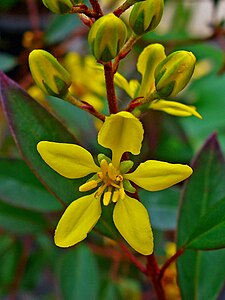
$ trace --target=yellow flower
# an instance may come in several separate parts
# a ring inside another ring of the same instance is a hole
[[[152,97],[156,91],[155,72],[158,66],[169,58],[165,55],[165,51],[164,47],[160,44],[152,44],[144,48],[138,58],[137,65],[137,69],[140,74],[142,78],[140,83],[136,80],[131,80],[128,82],[121,74],[117,73],[115,75],[115,84],[121,88],[132,98],[142,97],[150,99],[149,104],[149,108],[151,109],[163,111],[169,114],[182,117],[190,116],[194,116],[198,118],[202,119],[201,115],[197,112],[195,107],[187,105],[177,102],[166,99],[157,98]],[[185,53],[184,57],[188,57],[187,58],[189,62],[189,56],[192,61],[192,66],[190,63],[190,73],[187,67],[182,69],[185,71],[179,73],[182,82],[184,76],[188,71],[189,77],[193,70],[193,64],[195,60],[194,56],[190,53],[185,51],[181,51],[177,54],[180,56]],[[178,77],[176,68],[174,68],[174,73],[171,71],[167,79],[173,78],[174,80]],[[173,55],[178,53],[174,52]]]
[[[129,152],[135,155],[140,153],[143,137],[143,128],[141,122],[130,113],[124,111],[107,117],[105,122],[101,128],[98,135],[98,142],[101,146],[111,149],[112,153],[112,160],[102,154],[98,154],[99,167],[95,162],[91,154],[85,149],[79,145],[42,141],[38,144],[37,148],[40,154],[46,163],[57,172],[63,176],[69,178],[81,178],[89,174],[94,174],[86,183],[80,186],[79,190],[82,191],[96,190],[91,194],[80,198],[72,202],[66,209],[57,226],[55,233],[55,244],[61,247],[69,247],[83,240],[95,225],[100,217],[101,213],[101,200],[106,207],[111,202],[115,204],[113,214],[113,218],[115,225],[120,233],[129,244],[138,252],[144,255],[150,255],[153,251],[153,235],[147,210],[139,201],[127,195],[126,191],[134,193],[136,189],[131,185],[130,181],[143,188],[150,191],[158,191],[169,187],[189,177],[192,173],[192,169],[188,165],[172,164],[160,161],[150,160],[140,164],[135,171],[128,173],[133,165],[133,161],[121,161],[122,153]]]

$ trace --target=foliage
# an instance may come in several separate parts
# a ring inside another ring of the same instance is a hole
[[[201,24],[206,33],[194,31],[193,26],[200,5],[196,1],[190,5],[182,1],[143,0],[111,1],[88,1],[56,0],[54,6],[50,0],[36,1],[11,0],[0,3],[0,25],[1,35],[0,56],[0,261],[0,298],[5,299],[84,299],[108,300],[113,299],[152,299],[153,295],[162,300],[187,299],[223,299],[225,251],[225,196],[224,49],[224,20],[218,18],[222,2],[213,0],[210,25]],[[15,28],[15,16],[24,20],[25,28],[18,22]]]

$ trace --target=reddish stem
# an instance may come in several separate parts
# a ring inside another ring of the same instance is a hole
[[[77,4],[79,5],[74,5],[71,10],[70,13],[77,13],[84,14],[89,17],[92,18],[97,18],[98,16],[98,14],[94,11],[89,8],[84,4]]]
[[[125,244],[121,243],[119,245],[126,255],[133,263],[141,272],[145,274],[146,273],[146,269],[140,262],[129,250],[126,246]]]
[[[118,17],[123,13],[130,7],[135,4],[136,1],[132,1],[128,0],[126,1],[120,6],[115,10],[114,11],[113,13]]]
[[[30,20],[31,26],[34,32],[39,32],[40,30],[40,19],[38,10],[36,1],[32,0],[27,0],[27,6],[29,14],[29,18]]]
[[[118,106],[116,98],[114,83],[114,74],[112,64],[111,62],[104,64],[104,69],[106,86],[107,96],[108,103],[109,109],[110,114],[114,114],[118,112]]]
[[[185,249],[186,248],[182,248],[178,249],[176,253],[165,262],[160,271],[158,275],[158,280],[161,281],[161,279],[162,279],[166,269],[170,266],[170,264],[174,262],[178,257],[182,255]]]
[[[91,4],[94,11],[95,13],[96,11],[96,15],[97,13],[98,18],[104,15],[103,14],[103,13],[99,4],[97,0],[89,0],[90,4]]]
[[[147,263],[146,270],[145,274],[151,279],[151,282],[154,288],[158,300],[166,300],[164,291],[161,283],[158,277],[160,270],[159,268],[156,260],[154,254],[152,254],[147,257]]]

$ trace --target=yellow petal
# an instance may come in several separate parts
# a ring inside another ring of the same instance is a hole
[[[138,59],[137,66],[138,71],[142,74],[142,78],[141,87],[139,92],[139,96],[146,96],[147,93],[153,92],[155,88],[155,84],[154,73],[157,66],[166,56],[165,54],[164,47],[160,44],[152,44],[143,49]]]
[[[46,141],[42,141],[37,144],[37,149],[40,154],[42,158],[50,167],[63,176],[69,178],[80,178],[92,173],[100,171],[100,169],[95,163],[91,154],[87,150],[80,146],[72,144],[60,143],[50,142]]]
[[[98,143],[104,147],[112,150],[112,162],[115,168],[119,168],[119,165],[121,157],[124,152],[130,152],[136,155],[140,153],[141,146],[143,138],[143,128],[141,122],[129,112],[123,111],[105,118],[106,120],[99,132],[98,137]]]
[[[202,119],[201,115],[197,112],[195,107],[194,106],[190,106],[177,102],[173,101],[161,100],[155,100],[151,103],[150,108],[152,109],[166,112],[167,113],[172,115],[184,117],[193,115],[200,119]]]
[[[117,71],[114,76],[114,82],[117,86],[121,88],[132,98],[133,98],[133,93],[126,78],[119,73]]]
[[[123,200],[119,200],[115,206],[113,213],[113,218],[115,225],[120,233],[128,243],[134,249],[138,252],[144,255],[150,255],[153,251],[153,236],[151,227],[148,213],[145,207],[137,200],[126,195]]]
[[[157,191],[162,190],[171,186],[189,177],[193,172],[191,168],[187,165],[178,164],[174,164],[153,160],[148,160],[147,162],[141,163],[135,171],[131,173],[124,175],[124,178],[132,181],[139,186],[147,190],[152,191]]]
[[[72,202],[65,211],[60,220],[56,228],[54,240],[56,245],[60,247],[68,247],[73,245],[81,241],[86,238],[88,233],[90,232],[97,222],[100,217],[101,213],[101,209],[100,198],[94,198],[94,193],[80,198]]]

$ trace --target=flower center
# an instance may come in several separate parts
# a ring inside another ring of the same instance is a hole
[[[98,188],[95,194],[95,198],[100,197],[103,195],[103,205],[107,205],[111,202],[109,201],[116,202],[119,200],[117,199],[123,199],[125,195],[123,184],[123,177],[118,170],[114,167],[112,163],[108,163],[105,158],[103,159],[100,164],[101,171],[97,173],[97,179],[93,179],[80,186],[79,191],[87,191],[94,188],[98,186]]]

